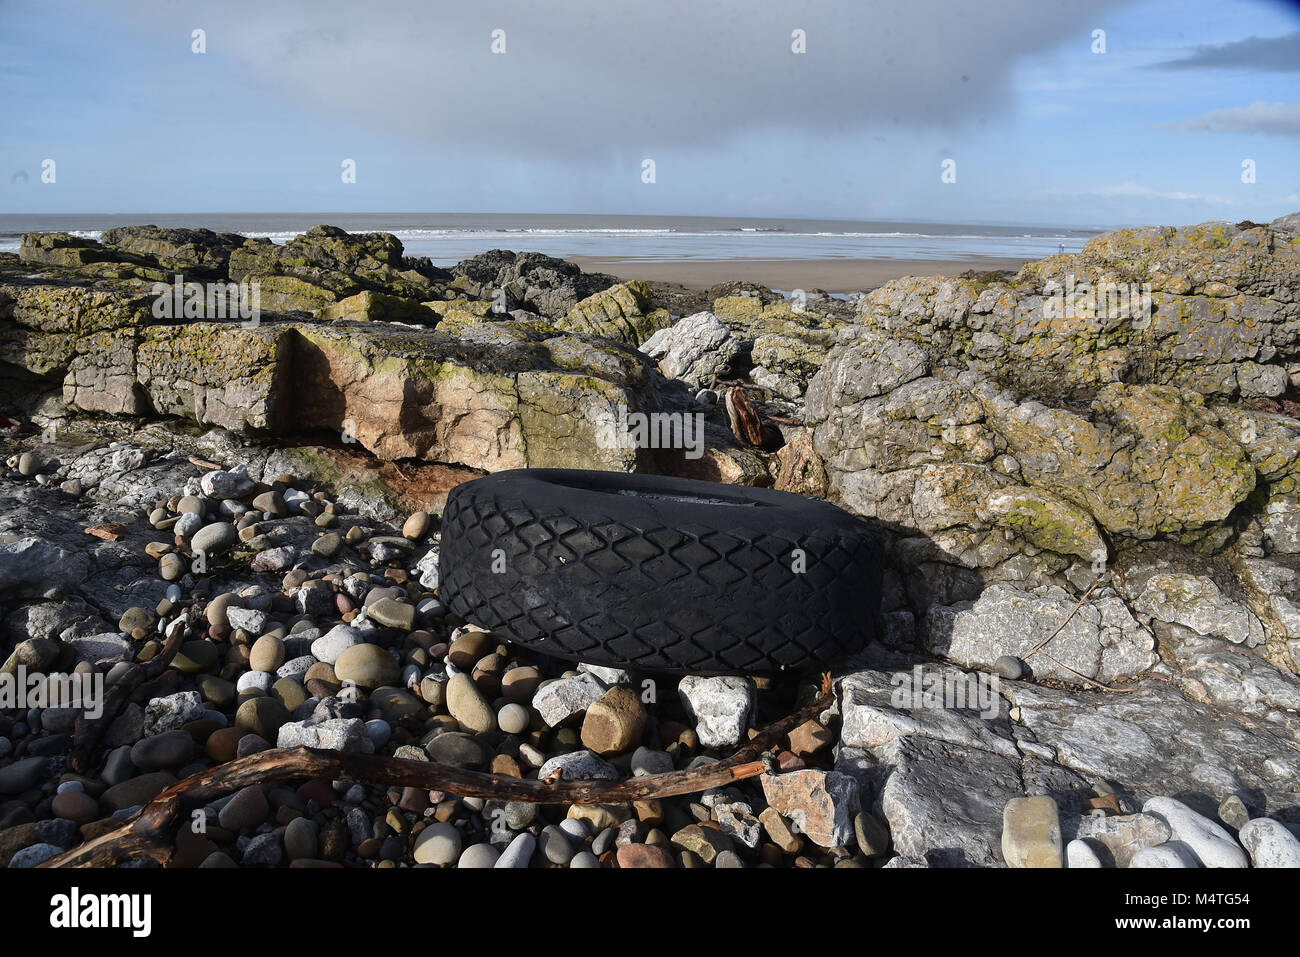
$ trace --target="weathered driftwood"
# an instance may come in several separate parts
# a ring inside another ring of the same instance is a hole
[[[101,740],[114,719],[126,705],[135,689],[145,682],[159,676],[172,661],[184,640],[188,619],[188,611],[179,615],[168,627],[165,634],[166,640],[160,653],[148,662],[128,671],[113,686],[105,697],[104,705],[98,717],[90,718],[83,712],[78,715],[74,728],[74,742],[68,758],[69,768],[80,774],[87,774],[92,768]]]
[[[380,756],[296,748],[265,751],[219,765],[168,787],[125,824],[44,862],[41,867],[104,867],[132,859],[150,859],[166,865],[172,857],[177,829],[191,810],[252,784],[270,785],[298,779],[348,776],[368,783],[443,791],[467,797],[548,804],[608,804],[670,797],[712,789],[762,774],[769,765],[761,758],[787,733],[820,713],[832,701],[830,674],[824,675],[818,701],[764,728],[729,759],[690,770],[611,781],[594,780],[549,782],[482,773],[441,764]]]

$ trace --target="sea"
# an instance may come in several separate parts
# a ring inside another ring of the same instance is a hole
[[[311,226],[327,223],[353,232],[385,231],[400,238],[408,255],[429,257],[436,265],[447,266],[491,249],[539,252],[560,258],[581,257],[652,262],[684,262],[688,261],[881,259],[954,261],[978,257],[1034,259],[1061,251],[1077,253],[1097,229],[908,222],[648,216],[366,213],[146,214],[0,214],[0,251],[17,251],[22,232],[63,231],[93,239],[112,226],[151,224],[166,227],[201,227],[284,243]]]

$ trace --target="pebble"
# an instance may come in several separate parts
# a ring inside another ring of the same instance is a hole
[[[581,739],[584,746],[592,752],[604,756],[620,753],[629,750],[639,744],[644,732],[647,715],[639,693],[631,688],[623,685],[618,685],[609,689],[603,696],[588,707],[581,728]]]
[[[273,675],[265,671],[247,671],[240,675],[236,682],[236,692],[242,693],[252,690],[268,694],[275,679]]]
[[[714,863],[715,868],[744,868],[744,864],[740,858],[734,851],[728,850],[724,850],[718,853]]]
[[[599,832],[593,840],[591,847],[593,853],[599,857],[609,850],[613,849],[617,840],[618,832],[614,827],[606,827]]]
[[[607,689],[603,682],[591,674],[583,673],[573,677],[560,679],[540,686],[533,697],[532,705],[548,726],[554,728],[581,714],[604,695]]]
[[[871,813],[864,811],[854,817],[854,827],[855,835],[860,852],[869,859],[883,856],[888,850],[892,836],[887,826]]]
[[[283,836],[284,847],[287,857],[291,860],[316,858],[318,851],[317,830],[312,821],[304,817],[300,817],[293,820],[286,826]]]
[[[1194,851],[1187,845],[1181,842],[1173,841],[1164,844],[1140,849],[1133,856],[1128,866],[1136,869],[1159,868],[1191,869],[1199,867],[1200,863]]]
[[[194,740],[187,730],[178,729],[143,738],[132,746],[130,754],[132,763],[141,770],[155,770],[178,767],[191,760],[195,752]]]
[[[485,733],[497,730],[497,717],[490,704],[483,696],[470,676],[462,673],[451,677],[446,686],[446,702],[448,710],[464,730],[473,733]]]
[[[760,780],[767,802],[787,820],[797,821],[804,836],[824,848],[846,846],[855,836],[853,818],[858,804],[857,783],[851,776],[839,772],[804,769],[776,775],[764,774]]]
[[[0,769],[0,795],[18,794],[36,787],[44,779],[49,760],[44,757],[26,757]]]
[[[498,868],[528,868],[536,846],[536,838],[530,833],[526,831],[517,835],[501,854],[494,866]]]
[[[561,770],[563,781],[590,780],[617,780],[619,776],[618,771],[608,763],[588,750],[581,750],[564,754],[558,755],[547,760],[538,770],[538,780],[547,780],[554,771]]]
[[[335,663],[343,652],[350,648],[363,643],[363,639],[358,631],[346,625],[337,625],[322,636],[313,641],[310,647],[311,653],[318,661],[331,665]]]
[[[1247,822],[1242,828],[1239,835],[1241,842],[1249,853],[1253,866],[1257,868],[1300,868],[1300,841],[1286,826],[1275,820],[1267,818],[1257,818]]]
[[[361,688],[374,688],[397,683],[400,679],[400,666],[390,653],[380,646],[368,643],[362,643],[346,648],[333,663],[336,676],[342,682],[351,681]]]
[[[682,829],[673,834],[671,838],[671,844],[681,850],[691,852],[706,864],[712,864],[721,851],[730,849],[730,841],[721,831],[696,824]]]
[[[186,572],[185,561],[175,552],[162,555],[159,561],[159,575],[166,581],[174,581],[180,579]]]
[[[245,866],[260,867],[274,867],[280,864],[284,855],[279,835],[273,832],[255,836],[244,848],[242,862]]]
[[[443,866],[448,865],[456,861],[461,851],[462,839],[459,831],[450,824],[435,822],[428,825],[417,837],[413,847],[413,857],[417,863],[432,864]]]
[[[35,867],[61,853],[63,849],[56,845],[48,843],[36,843],[17,851],[10,859],[8,867],[18,869]]]
[[[1219,805],[1218,814],[1221,821],[1239,833],[1250,819],[1250,813],[1238,795],[1232,794]]]
[[[590,851],[583,850],[574,855],[569,864],[570,869],[596,869],[600,867],[600,862],[596,855]]]
[[[430,515],[424,511],[416,511],[407,518],[402,527],[402,536],[417,542],[424,537],[430,527]]]
[[[1009,680],[1017,680],[1021,678],[1025,670],[1024,664],[1018,657],[1010,655],[1002,655],[993,662],[993,670],[999,677]]]
[[[447,653],[448,662],[461,671],[470,671],[478,660],[486,655],[492,646],[493,640],[489,632],[471,631],[461,636],[452,642]]]
[[[1104,866],[1098,854],[1087,841],[1076,839],[1069,842],[1065,847],[1066,866],[1071,869],[1098,869]]]
[[[317,555],[326,558],[331,558],[339,551],[343,544],[343,538],[336,532],[325,532],[311,544],[311,551]]]
[[[501,678],[501,695],[515,702],[525,702],[530,701],[540,683],[541,678],[539,670],[533,666],[522,666],[508,669]]]
[[[51,803],[51,811],[56,817],[82,824],[96,820],[99,816],[98,801],[81,791],[65,791],[55,795]]]
[[[218,821],[221,827],[234,832],[254,829],[265,820],[271,810],[264,791],[260,785],[251,785],[240,790],[222,807],[218,815]]]
[[[538,847],[547,860],[554,864],[567,865],[574,854],[574,849],[568,835],[557,826],[549,825],[541,830],[538,840]]]
[[[720,749],[734,748],[743,739],[753,707],[754,684],[749,679],[735,676],[707,677],[688,675],[679,681],[678,690],[683,706],[691,720],[696,721],[696,731],[703,746]]]
[[[558,827],[573,840],[581,844],[585,843],[588,836],[588,830],[586,822],[580,819],[572,818],[566,818],[559,822]]]
[[[408,603],[387,597],[378,600],[367,608],[367,617],[383,626],[409,632],[414,628],[415,608]]]
[[[227,616],[228,624],[233,628],[241,629],[249,635],[254,637],[262,634],[267,629],[268,617],[264,611],[248,608],[244,608],[232,605],[227,610]]]
[[[1143,813],[1158,816],[1168,824],[1174,841],[1181,842],[1189,847],[1206,868],[1243,868],[1248,866],[1248,856],[1223,827],[1193,810],[1178,800],[1168,797],[1156,797],[1148,800],[1143,806]]]
[[[290,715],[288,711],[279,701],[267,696],[258,696],[243,702],[236,711],[235,726],[254,733],[268,741],[276,740],[280,727],[289,721]]]
[[[210,557],[218,555],[232,547],[238,540],[238,532],[233,524],[226,522],[219,522],[206,525],[194,534],[191,540],[191,549],[197,553],[201,552]]]
[[[497,723],[501,731],[508,734],[523,734],[529,726],[529,713],[527,708],[517,703],[510,703],[503,706],[497,714]]]
[[[263,635],[253,644],[249,656],[249,665],[253,670],[263,672],[274,672],[284,664],[286,651],[284,642],[280,638],[273,635]]]
[[[661,846],[650,845],[641,843],[629,843],[617,849],[616,859],[620,869],[669,869],[677,867],[671,852]]]
[[[480,843],[467,846],[461,854],[457,864],[458,868],[469,869],[485,869],[495,867],[500,857],[498,850],[489,843]]]
[[[1011,798],[1004,807],[1001,848],[1008,868],[1062,868],[1062,839],[1058,808],[1054,799],[1048,796]]]
[[[190,539],[199,530],[203,527],[204,521],[202,515],[191,512],[185,512],[179,516],[172,529],[175,534],[185,539]]]
[[[1143,848],[1162,844],[1171,839],[1171,830],[1164,820],[1154,815],[1139,813],[1131,815],[1109,816],[1087,816],[1080,819],[1077,834],[1077,839],[1095,841],[1107,849],[1118,868],[1128,867],[1134,854]]]
[[[672,772],[674,768],[671,755],[665,751],[657,750],[642,746],[633,753],[630,766],[634,776],[640,777]]]

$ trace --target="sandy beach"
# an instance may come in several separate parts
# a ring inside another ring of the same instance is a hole
[[[760,283],[775,289],[820,289],[834,293],[872,290],[890,280],[904,276],[957,276],[967,271],[1018,270],[1028,259],[977,257],[959,260],[879,259],[796,260],[790,259],[752,259],[671,261],[570,256],[584,270],[610,273],[620,278],[679,284],[691,290],[705,289],[727,280],[746,280]]]

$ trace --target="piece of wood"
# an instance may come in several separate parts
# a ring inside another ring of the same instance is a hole
[[[89,718],[83,710],[78,714],[74,727],[74,742],[68,760],[69,768],[80,774],[90,773],[101,741],[109,726],[129,701],[131,695],[137,687],[161,674],[177,653],[185,638],[191,609],[184,611],[167,627],[165,644],[159,654],[151,660],[128,671],[114,684],[105,697],[104,705],[97,718]]]
[[[271,785],[298,779],[348,776],[367,783],[445,791],[466,797],[548,804],[609,804],[678,796],[716,788],[765,773],[770,763],[762,755],[793,729],[828,707],[833,693],[830,674],[822,675],[821,695],[816,702],[764,728],[729,759],[699,768],[614,781],[594,780],[549,782],[488,774],[435,763],[381,756],[297,748],[264,751],[211,768],[166,788],[125,825],[73,848],[39,865],[43,867],[101,867],[132,859],[150,859],[165,865],[171,861],[177,829],[191,810],[252,784]]]
[[[731,388],[725,394],[725,406],[733,433],[739,441],[753,447],[761,447],[764,441],[764,434],[762,424],[758,414],[752,403],[741,388]]]

